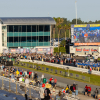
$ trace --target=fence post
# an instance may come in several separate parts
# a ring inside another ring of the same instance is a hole
[[[26,93],[26,84],[25,86],[25,95]]]
[[[29,96],[31,100],[31,87],[29,85]]]
[[[16,84],[16,95],[18,93],[17,90],[17,81]]]
[[[10,81],[10,77],[9,80],[9,91],[11,91]]]
[[[2,91],[4,89],[3,78],[2,76]]]
[[[90,81],[90,76],[89,78],[89,83]]]

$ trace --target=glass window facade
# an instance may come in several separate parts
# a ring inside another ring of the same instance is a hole
[[[22,25],[22,32],[26,32],[26,25]]]
[[[10,47],[14,47],[16,45],[20,46],[18,47],[22,46],[20,47],[24,46],[22,47],[26,46],[26,47],[30,46],[34,47],[32,46],[41,46],[39,45],[44,46],[50,46],[50,25],[8,25],[7,28],[7,46]]]

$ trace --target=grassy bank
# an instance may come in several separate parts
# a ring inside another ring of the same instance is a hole
[[[68,70],[66,70],[59,68],[54,67],[41,64],[39,64],[33,63],[35,64],[28,62],[20,62],[20,64],[19,65],[15,64],[13,65],[16,66],[21,67],[21,68],[25,68],[30,70],[37,71],[49,74],[54,75],[61,77],[68,78],[69,79],[76,80],[82,82],[91,84],[95,85],[100,86],[100,79],[99,81],[100,77],[100,76],[91,74],[83,73],[77,71],[69,70],[69,73],[73,73],[73,76],[76,74],[83,76],[90,77],[90,82],[87,82],[83,80],[77,79],[79,78],[72,77],[68,77],[64,75],[63,76],[63,72],[68,72]],[[35,68],[30,68],[29,69],[30,65],[37,67]],[[21,63],[25,63],[25,64],[23,67],[21,64]],[[57,74],[56,75],[55,70],[57,70]],[[38,71],[37,69],[38,67]],[[51,70],[52,68],[52,72]]]

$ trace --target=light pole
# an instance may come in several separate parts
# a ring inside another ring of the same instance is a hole
[[[76,25],[77,23],[77,3],[76,5],[77,1],[75,1],[75,5],[76,15]]]
[[[68,78],[69,76],[69,67],[67,67],[68,71]]]

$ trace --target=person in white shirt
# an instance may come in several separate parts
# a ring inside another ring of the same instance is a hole
[[[19,82],[22,82],[22,77],[20,77],[19,80]]]
[[[41,79],[42,81],[44,77],[44,73],[43,75],[42,73]]]
[[[29,80],[26,76],[25,83],[27,87],[29,84]]]
[[[44,89],[45,85],[43,83],[42,86],[39,91],[40,96],[41,100],[44,100]]]
[[[34,72],[32,72],[31,77],[32,75],[32,80],[34,77]]]

